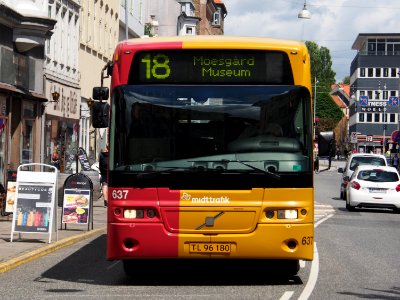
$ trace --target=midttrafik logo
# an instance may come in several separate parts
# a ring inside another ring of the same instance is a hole
[[[211,204],[226,204],[230,203],[230,198],[225,196],[217,197],[208,196],[198,197],[193,197],[188,193],[183,193],[181,197],[181,200],[187,201],[191,201],[192,203]]]

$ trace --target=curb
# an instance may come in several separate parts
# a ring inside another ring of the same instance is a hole
[[[47,245],[31,251],[11,259],[8,261],[0,263],[0,274],[8,271],[16,267],[51,253],[63,248],[74,244],[78,242],[103,233],[106,233],[106,226],[100,228],[77,235],[63,239]]]

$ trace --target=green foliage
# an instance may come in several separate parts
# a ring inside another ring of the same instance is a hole
[[[331,87],[330,86],[335,83],[335,79],[336,73],[332,69],[332,61],[329,49],[325,47],[319,47],[315,42],[307,41],[305,43],[307,47],[310,54],[311,72],[312,80],[317,79],[320,85]]]
[[[343,84],[350,84],[350,76],[345,76],[342,81]]]
[[[313,87],[316,83],[316,115],[319,119],[318,126],[318,131],[328,131],[333,130],[341,119],[343,115],[341,110],[332,99],[330,95],[330,86],[335,83],[335,77],[336,73],[332,70],[332,61],[329,49],[325,47],[320,47],[314,42],[306,41],[306,45],[310,54],[311,72]],[[314,87],[312,92],[315,92]]]
[[[145,23],[144,30],[144,34],[150,36],[148,37],[152,37],[151,31],[152,27],[153,26],[149,23]]]

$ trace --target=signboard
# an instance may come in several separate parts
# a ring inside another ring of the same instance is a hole
[[[89,222],[91,222],[93,227],[92,209],[93,205],[92,196],[93,185],[91,179],[84,174],[78,173],[69,176],[65,181],[64,186],[63,208],[62,211],[61,225],[72,224],[87,224],[89,229]]]
[[[57,184],[58,170],[55,166],[37,163],[19,165],[17,170],[15,199],[13,217],[10,242],[13,241],[14,232],[23,233],[49,234],[49,244],[51,241],[52,227],[54,215],[56,214],[55,203],[57,192]],[[36,168],[42,170],[50,170],[48,171],[31,171]]]
[[[391,106],[395,106],[395,107],[399,106],[399,98],[395,96],[390,96],[389,99],[389,103]]]
[[[368,104],[368,96],[362,95],[364,96],[360,96],[359,100],[359,104],[362,106],[367,106]]]
[[[400,131],[398,130],[396,130],[392,132],[391,137],[393,141],[393,142],[398,143],[400,143]]]
[[[90,171],[91,169],[89,161],[87,155],[86,151],[81,147],[79,147],[78,152],[78,157],[81,164],[83,170],[86,171]]]
[[[357,143],[357,137],[358,133],[357,132],[353,132],[352,131],[351,136],[350,142],[353,143]]]

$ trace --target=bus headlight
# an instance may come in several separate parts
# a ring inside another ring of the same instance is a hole
[[[130,219],[143,218],[144,218],[144,210],[142,209],[125,209],[124,212],[124,218]]]
[[[284,210],[278,210],[277,213],[277,218],[280,219],[297,219],[298,217],[298,211],[294,209],[286,209]]]

